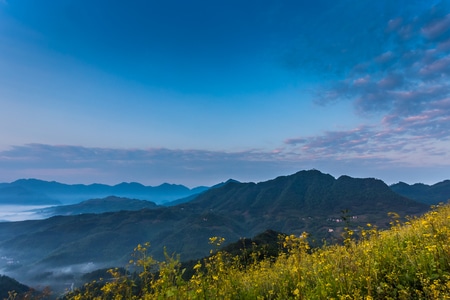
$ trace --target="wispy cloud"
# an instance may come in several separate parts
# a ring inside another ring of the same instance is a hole
[[[357,114],[363,119],[367,116],[379,118],[379,122],[347,130],[337,131],[327,131],[320,135],[307,137],[301,136],[286,140],[286,145],[314,157],[333,157],[337,159],[362,157],[385,158],[397,163],[413,165],[421,164],[425,165],[438,164],[449,166],[450,152],[450,23],[450,7],[441,3],[409,19],[402,17],[393,18],[385,23],[382,50],[368,60],[363,59],[358,62],[342,77],[328,82],[327,86],[322,86],[317,92],[316,104],[329,105],[341,101],[351,101]]]
[[[442,11],[450,12],[447,8],[440,10],[433,7],[421,15],[410,20],[406,20],[401,18],[391,19],[385,26],[382,51],[368,60],[361,61],[355,64],[343,79],[331,81],[327,87],[323,87],[319,90],[316,102],[322,105],[344,100],[352,100],[356,110],[360,115],[383,112],[392,113],[405,117],[428,109],[433,103],[447,97],[450,91],[450,14],[446,14]]]
[[[432,40],[442,40],[450,37],[450,14],[447,14],[447,15],[433,19],[426,24],[422,27],[421,32],[427,39]]]
[[[344,174],[357,177],[377,177],[392,183],[401,180],[410,182],[423,181],[423,169],[436,169],[438,159],[446,155],[445,147],[440,147],[427,143],[425,139],[413,137],[408,140],[400,139],[393,132],[387,131],[381,132],[370,126],[362,126],[348,131],[330,131],[322,135],[286,140],[285,145],[272,151],[252,150],[237,152],[229,152],[198,150],[178,150],[161,148],[137,149],[93,148],[77,146],[34,144],[13,147],[0,153],[1,182],[13,181],[19,178],[37,178],[47,180],[54,180],[69,183],[91,183],[96,182],[113,184],[125,181],[135,181],[151,185],[158,185],[164,182],[185,184],[189,186],[210,185],[232,178],[242,181],[259,181],[271,179],[278,176],[291,174],[300,170],[315,168],[336,176]],[[411,163],[411,159],[420,163],[426,150],[427,162],[420,165]],[[427,176],[437,181],[444,179],[441,172],[435,172],[434,177]],[[409,172],[413,168],[419,168],[422,172]],[[421,150],[417,151],[412,145],[421,145]],[[441,163],[439,167],[446,166]]]
[[[162,148],[136,149],[94,148],[74,146],[34,144],[15,146],[5,151],[0,152],[0,167],[3,171],[3,181],[14,180],[14,178],[32,177],[50,180],[57,180],[65,182],[79,182],[81,177],[84,183],[100,182],[113,183],[125,181],[137,181],[148,184],[160,184],[164,182],[179,183],[190,185],[207,184],[214,184],[232,178],[244,181],[254,181],[267,179],[285,172],[293,172],[298,168],[289,163],[278,159],[282,154],[276,152],[264,152],[256,150],[251,150],[239,152],[228,152],[197,150],[174,150]]]
[[[435,166],[450,166],[450,155],[448,151],[448,135],[442,124],[450,121],[448,117],[436,118],[433,128],[429,128],[431,122],[426,118],[435,118],[432,113],[431,116],[412,117],[404,120],[396,129],[387,129],[383,130],[374,126],[362,126],[351,130],[335,131],[328,131],[321,135],[288,140],[284,143],[291,149],[291,153],[300,153],[314,162],[325,158],[329,161],[344,160],[359,163],[371,160],[373,167],[390,164],[392,168],[410,166],[420,166],[426,167]],[[424,123],[428,124],[424,129]],[[439,126],[443,127],[439,131]]]

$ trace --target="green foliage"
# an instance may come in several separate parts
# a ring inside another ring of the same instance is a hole
[[[351,235],[347,233],[345,244],[311,248],[309,235],[305,233],[299,236],[291,235],[282,237],[282,250],[277,258],[269,257],[259,260],[257,251],[251,255],[254,259],[245,265],[239,257],[218,249],[225,239],[217,237],[210,238],[210,243],[215,249],[211,250],[211,255],[193,266],[193,275],[189,279],[183,278],[184,271],[176,257],[166,254],[165,262],[157,262],[147,254],[148,245],[138,245],[132,265],[140,268],[138,275],[134,277],[113,273],[115,279],[96,287],[91,282],[85,289],[68,294],[66,299],[450,299],[450,205],[441,205],[435,207],[421,218],[412,218],[402,225],[397,214],[391,214],[392,221],[390,230],[381,231],[370,223]]]
[[[52,293],[49,287],[45,287],[41,292],[32,288],[26,286],[7,276],[1,275],[0,278],[0,299],[9,300],[24,300],[29,299],[38,300],[51,299]]]

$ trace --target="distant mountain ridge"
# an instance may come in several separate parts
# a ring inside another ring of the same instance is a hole
[[[119,197],[124,197],[136,199],[152,201],[158,204],[168,202],[200,193],[208,189],[208,187],[198,187],[190,189],[182,185],[164,183],[158,186],[145,186],[139,183],[121,183],[113,186],[102,184],[92,184],[88,185],[78,184],[65,184],[53,181],[52,182],[35,179],[20,179],[10,183],[0,183],[0,204],[33,205],[39,205],[72,204],[94,198],[102,198],[113,195]]]
[[[56,205],[61,204],[61,202],[48,196],[48,195],[39,191],[35,191],[19,185],[5,185],[0,187],[0,204],[30,205]]]
[[[173,206],[184,203],[189,202],[193,200],[197,197],[202,193],[207,191],[208,190],[217,188],[229,183],[233,182],[236,183],[241,183],[238,181],[233,179],[229,179],[225,182],[222,182],[215,185],[205,190],[195,194],[193,194],[187,197],[178,199],[173,201],[168,202],[163,204],[165,206]]]
[[[124,198],[125,197],[108,196],[110,197],[103,198],[86,200],[76,204],[55,206],[35,210],[36,213],[42,215],[49,217],[54,216],[64,216],[84,214],[99,214],[108,212],[123,211],[135,211],[143,209],[153,209],[159,207],[154,202],[143,200]]]
[[[431,205],[437,204],[441,202],[446,202],[450,200],[450,180],[445,180],[432,185],[417,183],[412,185],[402,182],[397,183],[390,186],[393,191],[399,194],[414,200]]]

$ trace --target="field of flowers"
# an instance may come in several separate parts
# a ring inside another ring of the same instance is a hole
[[[131,266],[138,266],[140,271],[135,275],[126,275],[111,269],[115,279],[89,283],[79,290],[66,295],[66,299],[450,299],[450,204],[434,206],[431,211],[419,218],[413,218],[404,223],[400,223],[398,216],[392,212],[391,229],[382,231],[369,225],[356,231],[346,229],[344,245],[325,245],[320,248],[311,249],[307,234],[284,237],[280,245],[284,249],[277,258],[258,259],[256,252],[245,264],[238,258],[217,250],[211,250],[211,255],[203,261],[199,261],[194,267],[194,275],[186,279],[177,257],[168,255],[165,261],[159,263],[145,253],[149,245],[137,245]],[[209,242],[217,249],[224,242],[222,238],[212,237]]]

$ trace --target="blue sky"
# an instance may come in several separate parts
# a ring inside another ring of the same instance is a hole
[[[150,185],[167,182],[184,184],[188,186],[210,185],[232,178],[243,181],[260,181],[306,169],[315,168],[334,176],[375,177],[392,184],[399,181],[433,183],[450,178],[450,5],[448,1],[381,0],[377,1],[335,0],[301,1],[102,1],[0,0],[0,181],[7,182],[20,178],[35,178],[73,183],[118,183],[124,181],[135,181]]]

